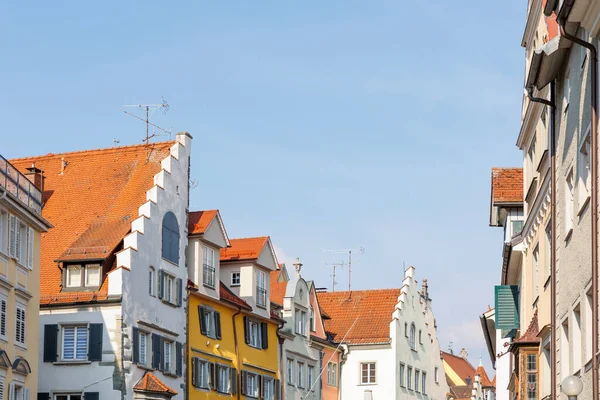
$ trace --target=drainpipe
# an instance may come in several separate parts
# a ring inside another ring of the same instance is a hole
[[[597,51],[594,45],[588,42],[566,32],[564,22],[559,25],[561,35],[572,42],[583,47],[590,51],[591,85],[591,167],[591,179],[592,183],[591,192],[591,244],[592,274],[592,319],[594,322],[592,325],[592,387],[593,399],[597,399],[599,394],[598,351],[598,344],[599,340],[598,331],[598,235],[598,162],[597,125],[597,84],[598,62]]]
[[[285,340],[279,334],[285,323],[284,321],[283,323],[279,323],[276,331],[276,335],[278,339],[279,349],[279,384],[280,400],[285,400],[285,393],[284,389],[287,385],[284,385],[284,374],[283,367],[284,369],[283,356],[283,344]]]
[[[557,360],[556,335],[556,258],[556,224],[557,220],[556,211],[556,161],[555,118],[556,110],[555,103],[556,99],[555,86],[555,81],[550,81],[550,101],[542,98],[533,97],[533,88],[527,88],[527,92],[529,99],[533,102],[537,102],[545,105],[550,108],[550,121],[549,134],[551,165],[551,258],[550,262],[551,278],[550,286],[551,296],[551,339],[550,343],[551,349],[551,360],[550,364],[551,372],[551,390],[550,399],[556,399],[556,368]]]
[[[235,317],[241,313],[241,307],[238,307],[238,311],[232,315],[232,320],[234,337],[234,341],[236,356],[238,373],[236,375],[236,388],[237,386],[236,395],[238,400],[241,400],[241,390],[242,390],[240,382],[241,382],[241,363],[239,353],[239,348],[238,341],[236,324]]]

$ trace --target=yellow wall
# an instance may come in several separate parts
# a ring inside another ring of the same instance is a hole
[[[459,376],[448,364],[444,359],[443,364],[445,373],[455,386],[456,385],[460,386],[462,385],[466,385],[466,384]]]
[[[196,293],[190,293],[188,300],[188,318],[189,322],[188,331],[188,385],[189,399],[197,399],[237,397],[237,395],[228,396],[213,391],[209,391],[197,388],[192,385],[191,363],[193,357],[198,357],[230,366],[238,371],[238,392],[241,391],[240,369],[255,372],[264,375],[270,375],[278,380],[278,351],[277,326],[273,321],[269,321],[269,334],[268,349],[255,349],[245,344],[243,315],[248,315],[258,320],[261,318],[243,312],[235,317],[239,350],[240,361],[239,366],[236,354],[232,316],[238,311],[227,303],[204,297]],[[217,340],[201,335],[198,309],[198,305],[207,305],[212,307],[220,313],[221,329],[221,339]]]

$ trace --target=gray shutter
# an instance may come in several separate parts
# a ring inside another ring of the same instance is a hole
[[[238,377],[237,370],[233,368],[231,368],[230,371],[231,378],[230,379],[231,384],[230,386],[231,390],[231,394],[235,394],[237,393]]]
[[[183,361],[182,343],[178,342],[176,342],[176,375],[181,377],[182,375]]]
[[[193,357],[191,361],[191,370],[192,382],[192,386],[196,387],[198,386],[197,377],[197,360],[199,360],[195,357]]]
[[[37,394],[37,400],[49,400],[50,398],[50,393],[46,392],[40,392],[38,393]]]
[[[250,335],[249,328],[249,321],[247,317],[245,315],[244,318],[244,323],[245,343],[248,344],[250,343],[249,336]]]
[[[152,333],[152,368],[155,369],[160,369],[161,361],[160,359],[161,355],[160,340],[160,336],[156,334]]]
[[[138,328],[134,327],[132,329],[132,343],[133,347],[132,352],[132,359],[134,363],[138,363],[139,361],[139,351],[140,353],[139,344],[139,332]]]
[[[263,349],[267,349],[268,347],[268,324],[263,322],[262,324],[261,322],[261,327],[262,343],[262,347]]]
[[[159,291],[158,295],[160,299],[164,299],[164,272],[161,268],[158,272]]]
[[[215,311],[214,314],[215,323],[215,327],[216,339],[221,339],[221,329],[220,312]]]
[[[211,362],[209,362],[208,365],[208,384],[209,388],[214,390],[215,388],[215,378],[214,380],[215,374],[215,364]]]
[[[159,369],[162,371],[164,371],[165,363],[164,355],[165,357],[164,348],[164,339],[161,335],[161,337],[159,337],[159,343],[158,350],[160,353],[160,365]]]
[[[280,400],[281,398],[281,381],[277,379],[275,379],[274,382],[274,396],[275,400]]]
[[[102,361],[103,328],[103,324],[89,324],[89,338],[88,361]]]
[[[44,326],[44,347],[43,362],[56,362],[57,360],[58,331],[58,324],[49,324]]]
[[[518,286],[503,285],[501,286],[495,286],[495,298],[496,320],[496,329],[510,330],[519,328],[520,326],[519,310],[518,291]]]
[[[207,335],[207,331],[205,323],[204,316],[205,311],[204,307],[200,306],[198,306],[198,311],[200,326],[200,330],[201,334],[206,336]]]
[[[84,392],[84,400],[99,400],[99,392]]]
[[[240,389],[241,394],[245,395],[249,394],[247,392],[247,372],[245,371],[241,371],[241,391]]]
[[[183,280],[180,278],[178,278],[176,282],[177,288],[177,304],[180,308],[182,306],[183,302]]]
[[[261,398],[261,400],[264,396],[264,386],[263,388],[264,382],[264,378],[262,375],[258,375],[257,377],[258,389],[259,398]]]

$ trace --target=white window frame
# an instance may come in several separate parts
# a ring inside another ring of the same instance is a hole
[[[248,323],[249,335],[249,346],[260,349],[262,348],[262,338],[261,323],[257,321],[249,319]]]
[[[27,306],[23,304],[17,302],[15,309],[15,345],[25,348],[27,340]]]
[[[263,376],[262,380],[263,390],[263,397],[262,395],[263,400],[274,400],[274,380],[272,377],[268,376]]]
[[[231,392],[231,374],[230,367],[219,363],[215,363],[216,373],[218,376],[218,386],[214,388],[217,392],[227,394]]]
[[[415,369],[414,379],[415,387],[415,391],[416,393],[420,393],[420,371],[419,369]]]
[[[163,370],[168,373],[172,373],[174,370],[174,358],[173,356],[175,352],[174,349],[174,342],[170,340],[165,339],[163,343]]]
[[[287,381],[288,385],[294,385],[294,360],[290,358],[286,358],[286,367]]]
[[[412,385],[412,379],[413,373],[412,375],[413,369],[410,365],[408,366],[407,367],[407,375],[406,379],[407,389],[409,390],[413,390]]]
[[[314,382],[314,381],[315,373],[314,375],[315,370],[315,366],[313,365],[308,365],[307,370],[307,389],[310,390],[312,389]]]
[[[80,362],[88,360],[89,346],[89,326],[85,324],[77,324],[69,325],[65,324],[60,326],[60,333],[61,361],[66,362]],[[73,329],[73,358],[65,358],[65,333],[66,329]],[[77,358],[78,342],[78,330],[82,328],[85,333],[86,337],[86,341],[85,356],[82,358]]]
[[[425,395],[427,394],[426,385],[426,380],[427,374],[424,370],[423,372],[422,370],[421,375],[422,388],[421,392],[424,396]]]
[[[328,365],[328,385],[336,387],[337,385],[337,363],[329,362]]]
[[[304,371],[305,363],[301,361],[297,361],[297,366],[296,364],[297,370],[297,387],[300,388],[304,389],[305,388],[304,383]]]
[[[413,321],[413,323],[411,323],[409,340],[409,344],[411,349],[415,351],[416,351],[416,337],[415,339],[416,333],[416,326]]]
[[[439,383],[439,371],[438,367],[435,367],[434,370],[434,379],[435,383]]]
[[[196,371],[197,377],[198,378],[196,383],[199,388],[205,389],[209,389],[210,381],[210,374],[209,361],[205,360],[206,359],[197,358],[198,360],[197,365],[198,371]]]
[[[66,400],[72,400],[71,397],[72,396],[79,396],[79,400],[83,400],[83,393],[56,393],[54,394],[53,395],[53,400],[58,400],[58,397],[61,396],[66,396]]]
[[[405,376],[406,366],[404,363],[400,362],[399,367],[399,383],[400,387],[405,387]]]
[[[85,282],[85,287],[100,287],[101,283],[102,268],[100,264],[88,264],[90,265],[85,265],[85,277],[84,284]],[[91,285],[88,281],[89,275],[88,271],[90,268],[94,269],[98,271],[98,284],[96,285]]]
[[[214,289],[216,280],[216,274],[215,251],[211,248],[203,245],[203,285]]]
[[[0,253],[8,256],[8,246],[9,226],[9,221],[8,212],[0,207]]]
[[[66,268],[66,279],[65,284],[67,288],[78,288],[82,287],[82,277],[84,274],[84,268],[82,265],[74,264],[72,265],[67,265]],[[77,285],[73,285],[71,284],[71,280],[72,270],[74,270],[75,269],[79,269],[79,284]]]
[[[235,286],[240,286],[241,282],[241,272],[239,271],[235,271],[231,273],[231,286],[237,287]]]
[[[138,331],[139,352],[138,355],[139,364],[143,365],[147,365],[147,361],[148,339],[149,333],[148,333],[144,331]]]
[[[258,398],[259,396],[259,375],[255,373],[247,371],[246,374],[246,390],[247,396]],[[251,379],[254,383],[251,384]]]
[[[361,385],[370,385],[377,384],[377,380],[376,376],[377,370],[377,363],[374,361],[366,361],[360,363],[360,367],[359,374],[360,374],[359,381]],[[363,370],[363,366],[367,366],[367,382],[364,381]]]
[[[310,310],[310,328],[311,332],[316,332],[316,324],[315,311],[313,307],[311,305]]]
[[[262,308],[266,308],[267,304],[268,291],[267,288],[266,273],[258,268],[256,271],[256,305]]]
[[[153,297],[156,297],[156,270],[153,266],[149,266],[149,295]]]

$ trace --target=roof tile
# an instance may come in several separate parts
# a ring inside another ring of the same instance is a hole
[[[220,261],[257,260],[270,237],[254,237],[252,238],[246,238],[230,239],[230,248],[222,248],[220,252]]]
[[[162,393],[167,395],[170,397],[178,394],[177,392],[159,380],[154,374],[147,370],[146,372],[133,388],[134,391],[140,391],[156,393]]]
[[[216,215],[219,210],[207,210],[203,211],[195,211],[189,213],[188,226],[188,235],[204,234],[206,230]]]
[[[523,203],[523,168],[492,168],[492,204],[505,203]]]

